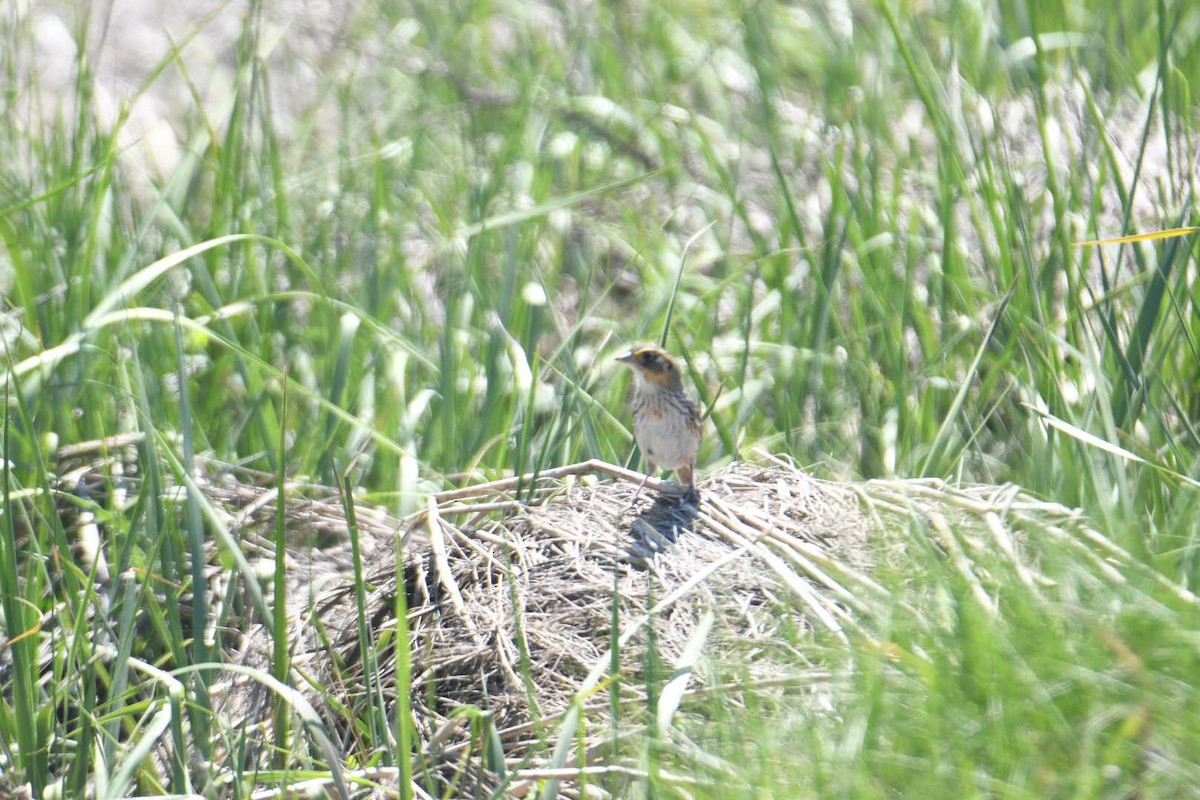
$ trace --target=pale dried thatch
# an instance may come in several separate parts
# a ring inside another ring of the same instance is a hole
[[[715,612],[718,632],[730,633],[744,644],[772,640],[776,625],[815,626],[843,636],[843,626],[854,624],[846,609],[846,581],[866,559],[866,524],[851,493],[783,465],[734,465],[703,480],[699,505],[668,495],[644,496],[631,509],[632,483],[561,482],[563,472],[625,472],[609,465],[591,461],[538,480],[533,505],[505,499],[504,484],[472,490],[474,502],[461,502],[463,492],[450,493],[414,520],[405,565],[413,657],[414,705],[423,735],[431,737],[458,705],[473,704],[494,712],[501,727],[515,727],[562,712],[597,664],[604,663],[613,641],[614,601],[623,636],[622,668],[636,675],[642,641],[635,631],[653,617],[657,651],[668,661],[678,657],[704,611]],[[321,597],[317,612],[327,628],[342,631],[336,645],[350,663],[358,646],[352,586]],[[396,569],[389,563],[371,584],[367,604],[373,613],[395,608]],[[379,559],[390,562],[391,547]]]

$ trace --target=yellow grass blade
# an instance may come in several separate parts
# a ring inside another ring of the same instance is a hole
[[[1180,237],[1200,231],[1200,227],[1184,227],[1178,228],[1113,238],[1080,242],[1074,243],[1073,246],[1078,248],[1101,245],[1126,243]]]

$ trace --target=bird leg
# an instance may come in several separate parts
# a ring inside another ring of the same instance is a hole
[[[677,469],[677,475],[681,483],[686,486],[683,496],[683,501],[698,504],[700,499],[700,495],[694,484],[694,466],[691,464],[685,464]]]
[[[657,470],[653,464],[647,463],[648,470],[645,476],[635,491],[630,503],[630,508],[633,507],[640,493],[650,478]]]
[[[686,487],[689,492],[694,489],[693,476],[693,464],[686,464],[679,467],[676,472],[681,484]]]

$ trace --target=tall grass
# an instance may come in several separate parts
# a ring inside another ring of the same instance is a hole
[[[0,766],[38,791],[60,774],[62,796],[81,796],[88,781],[145,792],[195,792],[190,764],[173,764],[169,785],[153,786],[115,741],[144,741],[168,722],[179,739],[181,703],[197,742],[211,742],[203,688],[213,651],[197,626],[220,630],[222,609],[205,598],[196,552],[213,528],[194,495],[182,515],[162,493],[155,454],[180,453],[179,480],[201,456],[339,483],[348,474],[364,495],[406,513],[437,487],[593,457],[624,460],[632,445],[621,411],[627,387],[609,356],[665,330],[712,407],[701,463],[712,467],[765,447],[837,477],[918,476],[1015,484],[1082,512],[1141,565],[1184,587],[1196,585],[1197,495],[1197,395],[1196,240],[1077,250],[1078,240],[1195,222],[1199,10],[1187,2],[937,3],[687,4],[652,0],[632,6],[415,3],[361,11],[328,53],[310,107],[288,108],[262,7],[248,14],[236,52],[228,105],[171,109],[184,151],[169,173],[156,175],[122,135],[129,113],[108,122],[95,112],[97,53],[81,48],[66,85],[44,85],[31,16],[8,10],[2,24],[0,162],[0,275],[8,388],[0,581],[6,642]],[[1037,591],[1001,570],[991,591],[999,612],[988,616],[914,528],[899,531],[912,560],[881,577],[896,599],[870,622],[895,651],[802,643],[841,674],[823,715],[763,693],[764,715],[708,708],[693,750],[655,754],[665,763],[722,764],[743,784],[769,794],[1083,796],[1167,795],[1195,778],[1195,611],[1135,571],[1117,582],[1053,537],[1028,537],[1048,584]],[[122,433],[140,433],[145,479],[130,506],[102,497],[57,495],[54,448]],[[57,504],[75,504],[103,522],[110,586],[96,594],[98,562],[74,564]],[[201,96],[184,43],[146,71],[145,95],[171,75]],[[51,650],[54,681],[39,684],[36,643]],[[146,606],[151,628],[134,636],[124,621]],[[133,675],[152,675],[159,692],[128,691]],[[381,737],[390,722],[376,707],[364,728]],[[55,629],[37,627],[53,605]],[[406,727],[393,751],[410,752]]]

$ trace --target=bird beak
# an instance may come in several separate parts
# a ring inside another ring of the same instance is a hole
[[[626,363],[631,363],[634,359],[634,355],[632,351],[631,352],[623,356],[614,359],[619,362]]]

